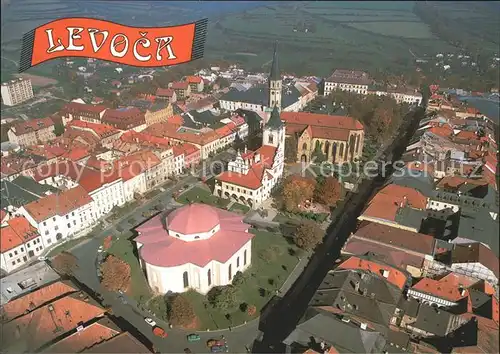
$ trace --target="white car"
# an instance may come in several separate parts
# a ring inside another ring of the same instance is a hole
[[[100,246],[97,251],[98,252],[100,253],[103,252],[103,246]]]
[[[47,258],[44,256],[39,256],[38,259],[38,261],[45,261]]]
[[[146,318],[144,319],[146,323],[153,327],[156,326],[156,322],[152,319],[150,318]]]

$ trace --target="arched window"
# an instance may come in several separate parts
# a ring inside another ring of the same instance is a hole
[[[240,257],[237,257],[236,267],[239,268],[240,264]]]
[[[328,160],[329,156],[330,144],[331,143],[327,141],[326,140],[325,145],[324,151],[326,159]]]
[[[230,264],[228,270],[228,278],[230,282],[232,279],[232,264]]]
[[[270,144],[273,144],[274,139],[274,135],[273,134],[269,134],[269,138],[268,139]]]
[[[356,153],[359,153],[360,142],[361,138],[360,140],[360,135],[357,135],[356,138],[356,147],[355,149]]]
[[[306,149],[307,151],[307,143],[303,143],[302,149],[305,151]]]
[[[183,274],[183,280],[184,288],[190,287],[189,286],[188,272],[186,270]]]
[[[341,158],[343,158],[344,152],[344,144],[342,143],[340,143],[340,149],[339,154]]]
[[[211,286],[211,272],[210,268],[207,272],[207,276],[208,286]]]
[[[332,163],[335,163],[336,162],[337,150],[337,143],[333,143],[332,152]]]
[[[244,251],[244,256],[243,265],[245,266],[247,263],[247,250]]]

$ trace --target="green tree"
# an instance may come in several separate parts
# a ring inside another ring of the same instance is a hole
[[[232,285],[229,285],[221,287],[214,288],[209,292],[211,293],[208,297],[210,302],[214,307],[219,309],[223,311],[230,311],[236,307],[239,303],[239,299],[241,294],[239,289]]]
[[[298,145],[298,139],[296,134],[292,134],[292,135],[285,138],[285,161],[288,163],[294,163],[297,161]]]
[[[326,157],[322,150],[322,144],[318,141],[317,140],[315,148],[312,154],[313,159],[311,160],[315,162],[313,163],[321,164],[321,163],[326,161]]]
[[[64,134],[65,130],[64,124],[58,123],[54,125],[54,133],[56,136],[60,136]]]

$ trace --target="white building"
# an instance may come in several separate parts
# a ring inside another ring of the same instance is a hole
[[[367,73],[359,71],[337,69],[329,78],[325,79],[324,86],[324,94],[325,96],[336,90],[351,92],[366,95],[368,92],[368,86],[372,83]]]
[[[80,186],[76,186],[56,194],[52,194],[21,207],[19,211],[29,222],[33,226],[37,229],[41,236],[43,248],[49,247],[62,240],[75,235],[93,225],[96,219],[91,216],[95,205],[92,199],[86,191]]]
[[[193,289],[205,295],[213,286],[224,286],[230,284],[237,272],[244,272],[251,264],[251,246],[253,235],[247,231],[251,226],[244,223],[242,216],[204,204],[191,204],[170,212],[166,217],[162,214],[155,216],[137,229],[139,235],[135,240],[138,250],[141,266],[146,274],[149,286],[157,293],[180,293]]]
[[[20,78],[3,83],[1,87],[1,95],[4,105],[9,106],[14,106],[21,103],[26,101],[34,97],[31,81],[30,79]]]
[[[280,117],[280,109],[282,102],[282,81],[279,73],[276,48],[275,49],[269,82],[269,107],[274,107],[263,129],[263,145],[255,151],[245,151],[242,155],[239,151],[236,159],[228,164],[228,170],[216,177],[214,194],[222,198],[229,199],[256,208],[269,198],[274,187],[282,177],[284,164],[285,127]]]
[[[44,246],[39,232],[32,226],[26,218],[22,217],[15,217],[8,220],[0,229],[0,267],[3,271],[8,273],[32,261],[43,252]]]

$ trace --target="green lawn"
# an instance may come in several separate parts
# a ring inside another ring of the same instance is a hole
[[[145,277],[140,267],[138,259],[135,254],[135,247],[133,243],[130,239],[132,232],[121,233],[119,240],[114,239],[112,244],[108,251],[108,253],[115,255],[130,265],[131,271],[131,288],[129,291],[130,295],[139,302],[143,303],[152,296]]]
[[[195,187],[180,195],[176,200],[176,201],[180,203],[185,204],[192,202],[202,203],[209,204],[215,206],[219,208],[225,208],[231,202],[226,199],[222,199],[212,195],[210,191],[199,187]]]
[[[256,314],[250,318],[246,312],[242,312],[238,307],[230,312],[230,320],[226,319],[226,314],[212,307],[206,300],[205,296],[193,291],[184,294],[192,301],[196,313],[200,321],[200,330],[224,328],[231,326],[236,326],[257,317],[264,306],[283,284],[298,262],[297,256],[293,253],[297,251],[296,246],[290,244],[282,235],[272,233],[265,231],[250,231],[255,234],[252,245],[252,266],[245,271],[246,282],[239,286],[240,292],[239,303],[243,303],[256,306],[257,310]],[[267,259],[267,261],[263,259],[263,253],[268,252],[272,250],[273,257]],[[290,248],[294,252],[289,252]]]
[[[250,210],[250,207],[238,203],[234,203],[230,208],[229,211],[235,212],[239,212],[240,211],[245,214]]]
[[[329,214],[325,213],[317,213],[319,214],[311,213],[303,213],[297,214],[287,213],[283,213],[279,212],[272,221],[282,224],[292,222],[299,222],[305,220],[312,220],[321,223],[327,219]]]
[[[180,195],[176,200],[178,202],[182,204],[186,204],[192,202],[203,203],[211,205],[226,210],[231,201],[227,199],[223,199],[213,195],[209,190],[202,188],[198,187],[194,187]],[[230,211],[235,212],[241,212],[246,213],[251,209],[247,206],[239,203],[234,203],[229,209]]]

